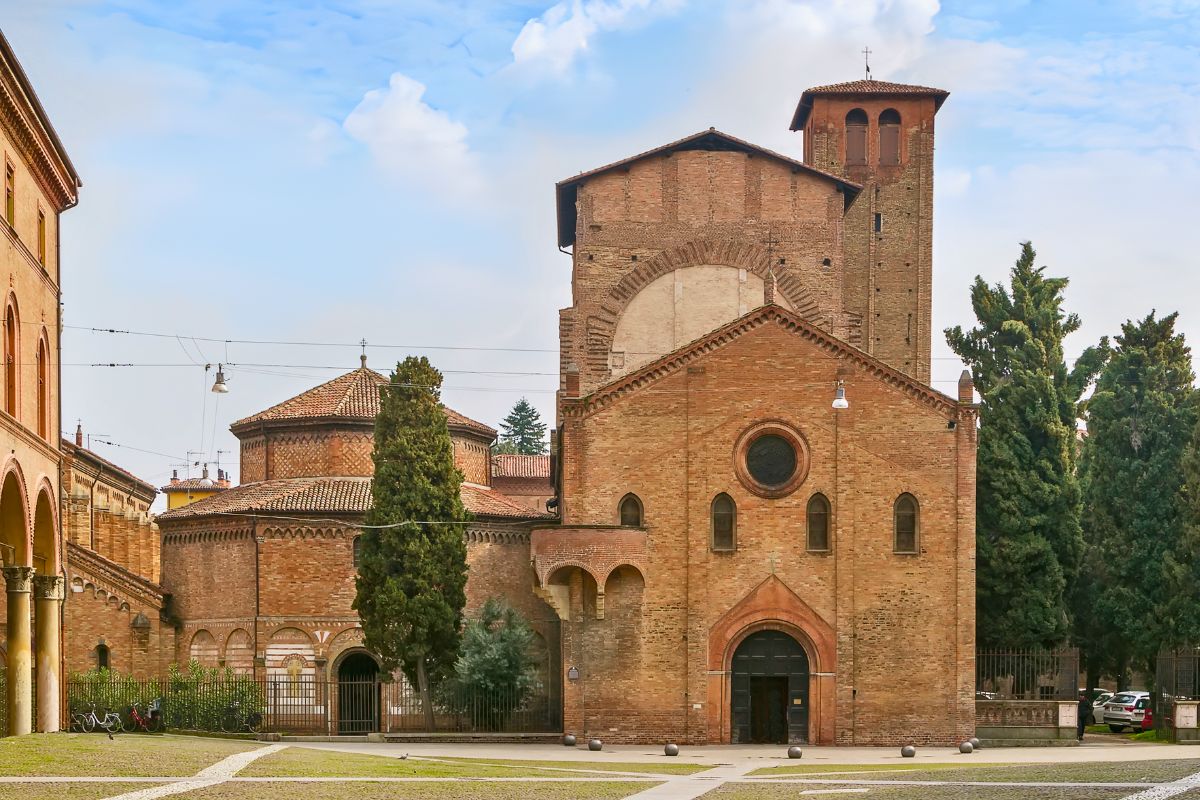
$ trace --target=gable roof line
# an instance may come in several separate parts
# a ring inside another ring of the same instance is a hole
[[[846,195],[845,202],[847,206],[864,187],[835,174],[822,170],[810,164],[792,158],[710,127],[710,128],[608,164],[589,170],[559,181],[555,184],[557,203],[559,242],[560,247],[573,241],[573,224],[569,236],[564,230],[563,209],[563,192],[577,188],[577,185],[592,177],[681,147],[708,137],[716,137],[734,145],[743,152],[754,152],[786,164],[797,170],[802,170],[835,183]]]
[[[709,136],[721,138],[740,146],[760,153],[830,180],[857,193],[864,187],[838,175],[825,171],[806,163],[792,158],[710,127],[709,129],[695,133],[625,158],[578,174],[572,177],[558,181],[555,187],[562,188],[594,176],[655,155]]]
[[[766,304],[626,375],[620,377],[579,398],[565,398],[564,413],[568,413],[572,407],[588,413],[660,379],[675,373],[696,359],[731,342],[745,333],[769,322],[776,320],[837,357],[849,358],[869,374],[942,413],[957,414],[960,405],[955,399],[928,386],[806,321],[797,315],[775,304]]]

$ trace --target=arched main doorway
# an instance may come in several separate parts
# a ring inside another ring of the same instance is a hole
[[[750,635],[738,646],[732,658],[731,698],[732,742],[737,743],[806,743],[808,738],[809,664],[806,652],[796,640],[782,631],[764,630]]]
[[[367,652],[357,651],[344,656],[337,669],[338,687],[338,735],[362,735],[379,731],[380,716],[379,663]]]

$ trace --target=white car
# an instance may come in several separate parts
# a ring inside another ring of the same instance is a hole
[[[1093,708],[1091,724],[1104,724],[1104,706],[1114,695],[1114,693],[1105,691],[1098,694],[1093,701]]]
[[[1108,725],[1112,732],[1117,733],[1121,732],[1128,728],[1134,728],[1141,729],[1144,715],[1149,703],[1149,693],[1142,691],[1127,691],[1118,693],[1108,700],[1104,706],[1104,723]]]

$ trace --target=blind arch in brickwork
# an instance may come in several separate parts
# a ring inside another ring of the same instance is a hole
[[[609,356],[619,320],[634,297],[653,281],[675,270],[706,265],[725,266],[745,270],[769,283],[772,271],[772,254],[763,246],[730,240],[698,240],[679,247],[664,251],[638,265],[628,273],[611,289],[594,314],[588,317],[585,342],[587,367],[593,377],[606,378],[609,374]],[[803,284],[798,276],[785,268],[774,273],[775,291],[784,298],[798,316],[819,325],[820,319],[818,302]]]

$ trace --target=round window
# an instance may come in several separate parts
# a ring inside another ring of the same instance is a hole
[[[734,469],[741,483],[751,492],[761,497],[774,498],[784,497],[797,489],[807,477],[810,461],[808,446],[802,435],[789,425],[780,421],[763,421],[742,432],[734,448]]]
[[[747,450],[746,465],[750,476],[757,482],[767,487],[776,487],[786,484],[794,475],[797,461],[795,448],[786,438],[773,433],[767,433],[756,438]]]

